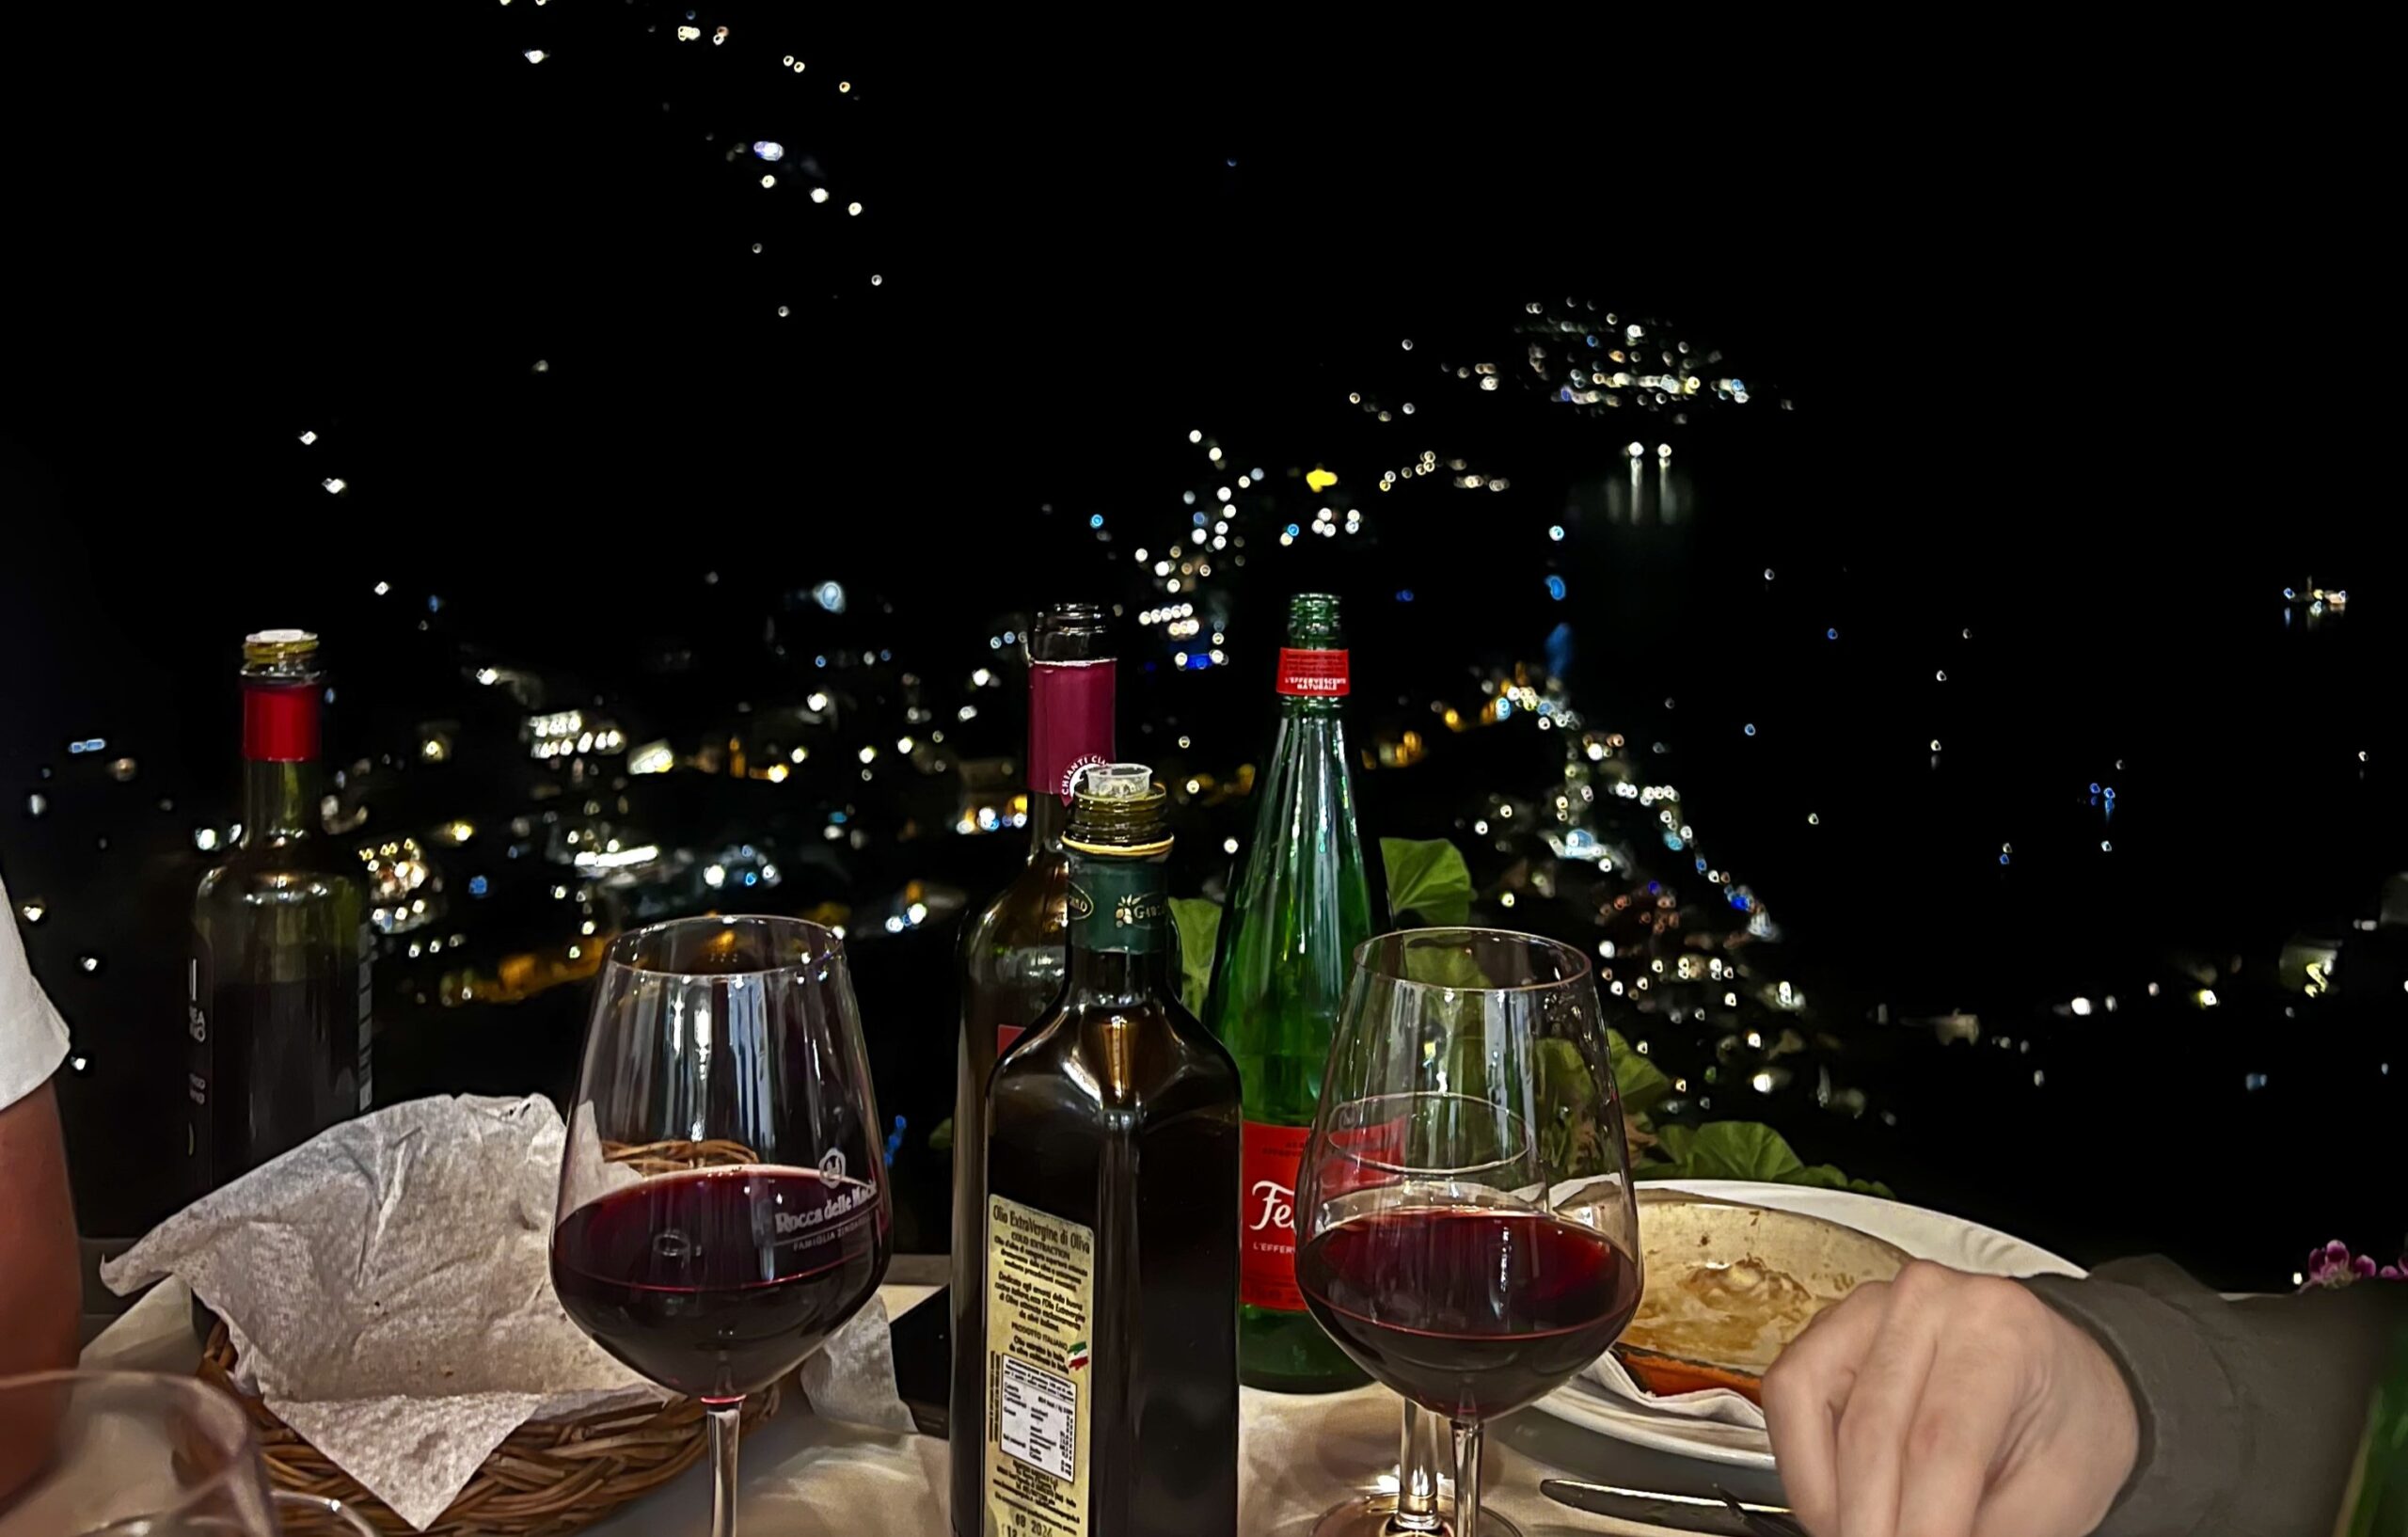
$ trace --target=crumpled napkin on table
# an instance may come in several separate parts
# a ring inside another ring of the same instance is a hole
[[[1615,1398],[1651,1412],[1764,1430],[1766,1423],[1762,1408],[1736,1391],[1725,1388],[1711,1388],[1672,1395],[1655,1395],[1644,1388],[1631,1376],[1619,1358],[1608,1349],[1579,1374]]]
[[[121,1295],[175,1274],[227,1322],[241,1374],[277,1416],[418,1529],[432,1524],[510,1432],[531,1418],[562,1418],[670,1396],[610,1358],[568,1319],[550,1288],[548,1255],[564,1128],[548,1100],[460,1097],[408,1101],[340,1125],[173,1215],[102,1271],[104,1282]],[[896,1395],[884,1308],[873,1302],[805,1365],[802,1383],[816,1412],[905,1431],[912,1421]]]

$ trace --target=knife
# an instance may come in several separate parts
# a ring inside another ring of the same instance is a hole
[[[1542,1480],[1540,1492],[1557,1502],[1590,1513],[1716,1537],[1807,1537],[1804,1530],[1783,1507],[1742,1502],[1719,1490],[1717,1497],[1687,1496],[1631,1489],[1562,1479]]]

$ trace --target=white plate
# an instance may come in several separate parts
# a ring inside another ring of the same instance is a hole
[[[1931,1260],[1972,1273],[2005,1276],[2083,1275],[2083,1271],[2056,1255],[2010,1235],[1946,1214],[1848,1191],[1783,1184],[1720,1180],[1649,1181],[1641,1188],[1674,1191],[1825,1218],[1888,1242],[1913,1257]],[[1598,1434],[1640,1446],[1726,1465],[1771,1469],[1774,1465],[1768,1437],[1761,1430],[1658,1413],[1611,1395],[1583,1377],[1540,1400],[1535,1408]]]

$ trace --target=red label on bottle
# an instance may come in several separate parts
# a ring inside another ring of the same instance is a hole
[[[1277,1126],[1247,1121],[1242,1129],[1241,1299],[1245,1306],[1289,1312],[1303,1312],[1306,1306],[1296,1280],[1295,1194],[1301,1160],[1310,1136],[1310,1127]]]
[[[247,682],[244,685],[244,757],[254,762],[302,762],[317,760],[320,751],[319,685],[314,683],[284,684]]]
[[[1057,795],[1066,805],[1070,801],[1077,775],[1088,766],[1113,761],[1116,663],[1110,659],[1081,662],[1032,662],[1030,669],[1030,726],[1029,789],[1034,793]]]
[[[1337,697],[1350,693],[1348,652],[1342,649],[1333,650],[1282,648],[1279,654],[1276,690],[1277,694]]]
[[[997,1054],[999,1058],[1012,1047],[1026,1032],[1026,1027],[1009,1023],[997,1025]]]

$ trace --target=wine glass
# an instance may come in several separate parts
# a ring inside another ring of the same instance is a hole
[[[248,1415],[234,1398],[195,1378],[135,1372],[58,1371],[0,1380],[0,1537],[277,1537],[280,1531],[332,1530],[338,1521],[361,1537],[378,1537],[372,1524],[337,1499],[269,1488]],[[289,1529],[278,1524],[277,1506],[309,1513]]]
[[[891,1202],[868,1069],[842,943],[830,929],[800,920],[759,915],[673,921],[622,935],[610,944],[593,1008],[563,1164],[550,1262],[555,1288],[569,1315],[610,1354],[648,1379],[706,1406],[714,1480],[713,1537],[734,1537],[737,1443],[743,1400],[796,1368],[875,1293],[891,1257]]]
[[[1455,1507],[1460,1533],[1514,1534],[1509,1521],[1480,1510],[1481,1434],[1485,1421],[1531,1402],[1592,1363],[1624,1328],[1640,1302],[1641,1271],[1620,1109],[1591,968],[1578,949],[1499,929],[1445,928],[1391,932],[1358,946],[1350,991],[1337,1024],[1314,1127],[1303,1159],[1296,1211],[1299,1284],[1313,1315],[1355,1362],[1407,1400],[1406,1449],[1418,1445],[1414,1407],[1452,1422],[1456,1454]],[[1397,1510],[1354,1501],[1324,1516],[1315,1537],[1441,1532],[1428,1472],[1407,1464]]]

